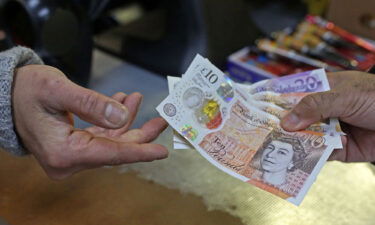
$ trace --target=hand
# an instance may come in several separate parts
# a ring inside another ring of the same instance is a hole
[[[334,160],[338,160],[348,162],[356,162],[375,161],[375,150],[374,146],[375,138],[375,76],[370,74],[354,71],[349,71],[345,72],[337,72],[328,74],[331,90],[326,92],[315,93],[305,97],[285,116],[281,122],[282,127],[288,131],[295,131],[304,129],[314,123],[327,118],[338,118],[345,123],[341,123],[343,131],[348,135],[342,137],[344,148],[343,150],[335,150],[329,159]]]
[[[116,93],[112,99],[90,90],[81,87],[68,80],[62,72],[52,67],[40,65],[28,65],[20,68],[16,71],[12,97],[15,126],[25,148],[32,153],[50,178],[57,179],[65,178],[81,170],[98,167],[105,165],[116,165],[144,161],[150,161],[167,157],[168,153],[165,146],[147,143],[152,141],[167,127],[167,123],[161,118],[156,118],[147,122],[139,129],[128,130],[136,116],[142,97],[139,93],[134,93],[128,96],[123,93]],[[97,126],[91,127],[84,130],[74,128],[72,113],[76,114],[80,118]]]

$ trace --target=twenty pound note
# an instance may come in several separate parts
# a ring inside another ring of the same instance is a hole
[[[174,90],[157,108],[161,116],[166,119],[173,128],[187,140],[201,155],[218,168],[234,177],[263,189],[287,200],[297,205],[301,203],[309,188],[315,180],[318,173],[333,150],[331,143],[334,139],[323,132],[311,130],[291,133],[281,129],[277,118],[258,109],[251,104],[252,100],[247,93],[242,90],[219,70],[206,60],[197,55],[182,79],[176,86]]]

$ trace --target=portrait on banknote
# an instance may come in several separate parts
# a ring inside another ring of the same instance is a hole
[[[318,70],[263,82],[244,89],[232,81],[206,59],[198,55],[189,67],[182,80],[169,78],[170,95],[157,107],[158,112],[181,136],[174,136],[175,146],[183,144],[188,141],[191,145],[182,148],[194,148],[213,165],[232,176],[274,194],[295,204],[300,204],[327,159],[334,149],[342,147],[340,136],[337,128],[338,120],[332,119],[314,124],[305,130],[296,132],[286,132],[280,125],[280,119],[304,97],[314,91],[326,91],[330,89],[324,70]],[[311,80],[316,88],[312,89]],[[294,93],[297,88],[300,93]]]
[[[273,122],[268,120],[264,120],[251,112],[253,111],[237,101],[233,106],[229,117],[221,130],[207,134],[199,145],[210,156],[221,165],[249,179],[248,182],[265,190],[275,194],[283,198],[296,197],[300,191],[327,147],[325,139],[321,132],[307,131],[289,133],[275,126]]]
[[[249,183],[271,192],[285,198],[298,195],[306,180],[313,170],[324,151],[324,145],[313,143],[312,136],[307,133],[305,137],[303,134],[287,134],[285,133],[272,131],[267,136],[262,144],[248,165],[249,169],[243,175],[250,178]]]

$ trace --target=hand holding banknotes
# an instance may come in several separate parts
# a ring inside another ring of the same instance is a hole
[[[343,131],[348,135],[342,137],[344,149],[334,151],[330,158],[332,160],[337,160],[349,162],[368,161],[375,161],[375,152],[374,148],[375,136],[375,76],[370,74],[354,71],[349,71],[345,72],[338,72],[327,74],[331,87],[330,91],[316,93],[306,96],[295,106],[293,110],[283,118],[281,124],[284,129],[290,131],[295,131],[304,129],[316,122],[328,118],[338,118],[345,123],[341,123]]]
[[[300,204],[333,150],[342,148],[340,124],[336,118],[314,124],[303,130],[295,132],[288,132],[280,127],[280,120],[304,97],[319,92],[324,92],[330,90],[329,82],[323,69],[309,71],[262,81],[249,85],[240,85],[234,82],[205,58],[197,55],[181,79],[168,77],[170,95],[157,107],[158,112],[175,130],[180,136],[174,136],[174,147],[195,148],[202,156],[219,169],[236,178],[274,194],[296,205]]]
[[[156,118],[147,122],[139,129],[129,129],[136,116],[142,97],[138,92],[128,95],[121,93],[115,94],[112,99],[90,90],[81,87],[68,80],[62,72],[52,67],[40,65],[30,65],[19,68],[15,74],[13,92],[13,110],[16,129],[23,143],[24,147],[34,155],[49,177],[56,179],[62,179],[84,169],[99,167],[105,165],[115,165],[143,161],[150,161],[167,157],[168,152],[164,146],[149,143],[157,137],[167,126],[166,122],[161,118]],[[97,125],[83,130],[74,128],[72,113],[84,120]]]

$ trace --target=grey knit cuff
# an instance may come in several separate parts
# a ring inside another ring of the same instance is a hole
[[[16,47],[0,53],[0,147],[15,155],[23,155],[28,154],[23,148],[17,136],[13,122],[12,111],[12,96],[11,98],[13,77],[15,68],[16,68],[31,64],[43,64],[43,62],[36,54],[33,50],[23,47]]]

